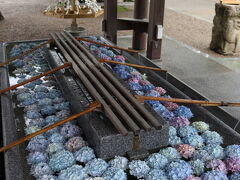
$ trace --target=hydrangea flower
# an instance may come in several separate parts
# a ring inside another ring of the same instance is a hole
[[[176,128],[179,128],[185,126],[189,126],[190,122],[187,118],[183,117],[176,117],[171,120],[169,122],[170,125]]]
[[[200,176],[204,171],[205,166],[204,162],[198,159],[196,160],[190,161],[189,164],[191,165],[193,172],[194,175]]]
[[[201,178],[199,177],[195,177],[191,175],[185,180],[201,180]]]
[[[24,108],[24,112],[31,111],[35,111],[40,112],[40,109],[38,105],[36,104],[31,104],[33,105],[25,106]]]
[[[213,170],[219,171],[225,174],[227,174],[227,171],[225,163],[221,160],[219,159],[214,159],[212,160],[211,160],[207,162],[206,161],[206,166],[207,168],[211,168]]]
[[[153,90],[148,91],[145,95],[146,96],[155,97],[159,97],[160,95],[157,91]],[[157,104],[161,104],[160,103],[159,101],[151,100],[146,100],[145,102],[151,105]]]
[[[223,159],[225,155],[224,154],[223,148],[219,145],[211,144],[208,145],[203,148],[203,149],[207,151],[208,154],[210,155],[211,159]]]
[[[139,84],[142,85],[142,86],[152,84],[147,80],[139,80]]]
[[[64,147],[62,143],[50,143],[47,148],[46,151],[47,153],[51,154],[64,150]]]
[[[133,91],[138,95],[143,96],[144,94],[144,92],[142,91]]]
[[[159,169],[154,169],[150,170],[148,174],[145,175],[145,180],[169,180],[164,171]]]
[[[137,177],[138,178],[143,178],[150,170],[150,169],[146,162],[144,161],[138,160],[134,160],[129,163],[130,174]]]
[[[107,180],[127,180],[127,176],[125,172],[121,169],[112,167],[108,168],[103,174],[102,177],[106,179]]]
[[[155,86],[151,84],[147,84],[142,86],[142,90],[146,92],[147,91],[148,91],[152,90]]]
[[[193,117],[193,115],[190,109],[185,106],[181,105],[183,106],[179,106],[174,112],[174,113],[176,117],[181,116],[186,118],[189,119]]]
[[[50,136],[55,133],[59,133],[60,129],[60,127],[56,127],[52,129],[51,129],[44,133],[44,135],[48,137],[49,136]]]
[[[69,102],[61,102],[63,103],[55,104],[54,107],[57,111],[58,110],[69,110]]]
[[[155,87],[153,90],[157,91],[162,97],[165,93],[166,95],[166,90],[161,87]]]
[[[130,72],[130,74],[129,78],[135,78],[141,80],[142,78],[141,73],[140,73],[137,71],[134,71]]]
[[[230,158],[226,158],[224,161],[226,165],[227,170],[233,172],[239,172],[240,170],[240,158],[238,157],[234,157]]]
[[[31,82],[24,85],[25,88],[34,89],[36,85],[35,83]]]
[[[42,86],[37,86],[34,88],[34,92],[37,92],[35,93],[40,92],[48,93],[48,89],[46,87]]]
[[[209,171],[201,175],[201,179],[204,180],[228,180],[227,176],[224,174],[218,171],[212,170],[214,171]]]
[[[200,148],[204,145],[204,141],[202,137],[198,135],[189,135],[185,137],[181,140],[186,144],[188,144],[196,148]]]
[[[99,177],[90,177],[88,178],[84,179],[86,180],[107,180],[105,178]]]
[[[35,104],[37,101],[35,98],[32,98],[24,100],[21,104],[22,107],[23,105],[23,107]]]
[[[66,169],[61,170],[60,174],[59,172],[58,180],[69,180],[67,179],[72,180],[70,179],[75,180],[83,180],[88,177],[88,173],[87,175],[86,170],[79,165],[74,165]]]
[[[130,74],[126,71],[117,71],[117,74],[119,78],[125,80],[129,78]]]
[[[31,174],[35,177],[40,177],[44,175],[51,175],[53,173],[51,169],[50,168],[47,163],[41,163],[37,164],[31,167]]]
[[[202,138],[203,138],[205,143],[208,144],[214,144],[219,145],[223,143],[223,139],[217,132],[213,131],[206,131],[202,134]]]
[[[204,132],[209,130],[209,125],[206,123],[202,121],[196,121],[198,122],[193,122],[192,125],[199,133],[204,133]]]
[[[47,95],[49,97],[47,98],[54,99],[58,97],[62,97],[62,94],[60,90],[52,89],[50,90],[49,91]]]
[[[196,130],[196,129],[191,126],[182,126],[184,127],[180,127],[178,130],[178,135],[181,137],[191,136],[194,135],[198,135],[197,131]]]
[[[177,150],[181,155],[183,157],[187,159],[192,157],[193,154],[195,150],[195,148],[187,144],[180,144],[182,145],[178,145],[176,149],[177,149]]]
[[[44,175],[40,177],[35,180],[57,180],[57,177],[52,175]]]
[[[33,126],[42,127],[46,125],[46,123],[45,119],[41,118],[36,118],[38,119],[27,119],[29,120],[28,124],[27,122],[25,122],[27,126]]]
[[[38,102],[39,106],[43,107],[52,105],[53,103],[53,101],[52,100],[48,98],[43,98],[45,99],[40,99]]]
[[[64,138],[70,138],[76,136],[78,136],[80,133],[80,128],[78,126],[70,124],[66,124],[61,128],[60,133]]]
[[[17,100],[21,102],[26,101],[24,100],[31,99],[32,98],[32,94],[28,93],[22,93],[17,95]]]
[[[136,91],[140,91],[142,88],[141,84],[140,86],[139,83],[131,82],[129,82],[128,85],[130,89]]]
[[[175,103],[171,102],[165,102],[164,105],[169,111],[173,111],[177,109],[178,107],[179,106]]]
[[[124,157],[118,156],[114,156],[116,157],[108,162],[110,167],[118,168],[121,169],[126,170],[128,166],[128,159]]]
[[[240,178],[240,172],[234,172],[233,174],[229,176],[229,180],[239,180]]]
[[[139,79],[135,78],[130,78],[126,81],[129,83],[133,83],[131,82],[135,83],[139,83]]]
[[[56,108],[55,110],[54,106],[46,106],[42,108],[41,109],[41,114],[44,115],[52,115],[56,113]]]
[[[74,153],[75,159],[80,162],[87,163],[96,157],[94,153],[94,150],[91,148],[86,146],[84,147],[83,147],[79,150]]]
[[[170,162],[173,161],[180,159],[180,155],[176,149],[171,147],[166,147],[168,148],[161,149],[159,152],[159,153],[167,158]]]
[[[89,175],[96,177],[97,176],[101,176],[108,167],[108,163],[101,159],[94,159],[90,161],[86,164],[86,166],[85,167]]]
[[[204,162],[205,162],[212,159],[212,158],[206,150],[200,149],[201,150],[196,150],[193,154],[193,160],[197,160],[198,159]]]
[[[27,157],[27,163],[30,164],[35,164],[47,162],[48,158],[47,154],[42,152],[32,152],[34,153],[29,153]]]
[[[49,165],[51,169],[55,172],[57,172],[67,168],[71,166],[75,163],[75,161],[74,157],[72,153],[68,151],[60,151],[56,153],[51,156],[49,161]]]
[[[230,145],[225,148],[225,153],[227,157],[239,157],[240,159],[240,145]]]
[[[68,140],[65,144],[65,148],[71,152],[74,152],[85,146],[86,146],[86,142],[84,141],[82,137],[76,136],[78,137],[73,137]]]
[[[67,110],[63,110],[58,112],[57,111],[56,116],[62,120],[68,118],[70,116],[70,112]]]
[[[169,126],[169,134],[168,132],[169,136],[176,136],[177,135],[177,131],[175,127],[171,126]]]
[[[190,164],[182,160],[178,160],[178,161],[171,162],[166,168],[166,173],[169,178],[170,179],[174,180],[185,179],[189,177],[192,173],[192,170]]]
[[[61,120],[56,116],[54,115],[50,116],[47,116],[45,119],[47,124],[52,124],[57,122]]]
[[[15,91],[13,92],[17,95],[18,95],[26,93],[29,93],[31,91],[29,89],[25,88],[19,88]],[[19,101],[18,98],[17,100]]]
[[[27,126],[29,127],[25,128],[25,134],[29,135],[30,134],[34,133],[40,130],[42,130],[37,126]]]
[[[180,137],[176,136],[169,136],[169,144],[174,147],[178,145],[183,144],[183,143]]]
[[[26,149],[31,152],[38,152],[36,151],[40,152],[44,151],[47,147],[48,145],[48,141],[45,139],[31,139],[28,144]]]
[[[54,99],[51,101],[55,104],[63,103],[65,100],[66,99],[59,97],[61,98],[58,97]]]
[[[118,56],[114,56],[116,57],[112,60],[117,61],[121,60],[119,61],[121,62],[125,62],[125,57],[120,55],[116,55]]]
[[[48,138],[48,142],[51,143],[64,143],[65,139],[64,138],[60,133],[54,133]]]
[[[47,98],[47,93],[43,92],[36,92],[34,95],[35,98],[38,99],[42,99]]]
[[[155,154],[152,154],[145,160],[147,164],[150,168],[157,169],[163,169],[168,163],[168,159],[164,156],[158,153],[153,153]]]
[[[126,71],[125,70],[125,66],[121,65],[117,65],[112,69],[116,72]]]
[[[26,117],[30,119],[33,119],[42,118],[42,116],[38,111],[34,110],[30,110],[26,112]]]

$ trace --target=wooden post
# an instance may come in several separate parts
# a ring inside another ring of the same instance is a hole
[[[157,28],[158,25],[162,25],[163,27],[164,12],[165,4],[165,0],[151,0],[150,3],[149,23],[148,32],[148,38],[147,53],[147,57],[150,59],[160,59],[161,55],[161,53],[162,39],[157,38],[157,31],[161,31],[162,30]]]
[[[3,20],[4,18],[0,10],[0,20]]]
[[[104,3],[104,15],[103,26],[104,36],[111,41],[116,44],[117,42],[117,0],[105,0]]]

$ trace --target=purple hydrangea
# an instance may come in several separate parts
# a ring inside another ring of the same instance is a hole
[[[202,121],[196,121],[198,122],[193,122],[192,125],[199,133],[204,133],[204,132],[209,130],[209,125],[206,123]]]
[[[88,176],[85,169],[83,168],[81,167],[83,166],[78,165],[74,165],[66,169],[64,169],[59,173],[58,180],[65,180],[69,179],[70,180],[70,179],[75,180],[86,180],[84,179],[88,177]]]
[[[89,175],[94,176],[92,177],[102,176],[102,175],[104,172],[108,167],[108,163],[101,159],[94,159],[90,161],[86,164],[86,166],[85,167]]]
[[[140,91],[142,88],[142,87],[139,83],[131,82],[129,83],[128,84],[129,88],[132,90],[136,91]]]
[[[153,153],[155,154],[152,154],[145,160],[147,164],[150,168],[157,169],[163,169],[168,163],[168,159],[164,156],[158,153]]]
[[[178,161],[171,162],[166,168],[166,173],[168,177],[172,180],[186,179],[187,178],[192,174],[192,170],[190,164],[182,160],[178,160]]]
[[[184,127],[180,127],[178,130],[178,135],[181,137],[191,136],[194,135],[198,135],[197,130],[191,126],[182,126]]]
[[[139,81],[139,79],[135,78],[130,78],[126,81],[129,83],[133,83],[131,82],[135,83],[138,83]]]
[[[42,139],[31,139],[28,144],[27,146],[27,150],[31,152],[42,152],[46,149],[48,145],[48,141],[46,139],[40,138]]]
[[[239,157],[240,159],[240,145],[230,145],[225,148],[225,153],[227,157]]]
[[[65,148],[71,152],[74,152],[80,149],[85,146],[86,146],[86,142],[84,141],[82,137],[76,136],[78,137],[73,137],[71,138],[66,142],[64,146],[65,146]]]
[[[181,116],[186,118],[189,119],[193,117],[193,115],[190,109],[185,106],[181,105],[183,106],[179,106],[174,112],[174,113],[176,117]]]
[[[74,153],[75,159],[80,162],[87,163],[96,157],[94,153],[94,150],[91,148],[86,146],[84,147],[83,147],[79,150]]]
[[[118,156],[114,156],[116,157],[108,162],[110,167],[118,168],[124,170],[126,170],[128,166],[128,159],[124,157]]]
[[[130,78],[135,78],[139,80],[143,79],[142,78],[141,73],[140,73],[137,71],[133,71],[131,72],[130,73],[129,79]]]
[[[233,172],[240,172],[240,157],[233,157],[231,158],[227,158],[224,160],[227,170]]]
[[[107,180],[127,180],[127,176],[125,172],[121,169],[112,167],[108,168],[103,174],[102,177]]]
[[[201,180],[228,180],[227,176],[225,174],[218,171],[212,170],[214,171],[209,171],[201,175]]]
[[[154,90],[157,91],[162,97],[165,93],[166,95],[166,90],[161,87],[155,87]]]
[[[207,168],[211,168],[213,170],[219,171],[225,174],[227,174],[227,171],[225,163],[221,160],[219,159],[214,159],[212,160],[211,160],[207,162],[206,161],[206,166]]]
[[[193,172],[193,174],[199,176],[204,172],[205,166],[204,162],[198,159],[196,160],[190,161],[189,164],[191,165]]]
[[[31,167],[31,173],[34,177],[38,178],[36,177],[40,177],[44,175],[51,175],[53,173],[51,169],[50,168],[47,163],[41,163],[37,164]]]
[[[202,134],[202,138],[203,138],[205,143],[208,144],[214,144],[219,145],[223,143],[223,139],[217,132],[213,131],[206,131]]]
[[[125,70],[125,66],[121,65],[117,65],[112,69],[116,72],[126,71]]]
[[[128,79],[130,74],[126,71],[118,71],[116,72],[119,78],[124,80]]]
[[[209,155],[210,155],[211,159],[223,159],[225,155],[223,149],[220,145],[210,144],[206,146],[202,149],[206,150]]]
[[[145,180],[168,180],[168,177],[167,177],[165,172],[163,170],[157,169],[151,169],[145,176]]]
[[[183,117],[176,117],[171,120],[169,122],[170,125],[176,128],[179,128],[184,126],[188,126],[190,123],[190,122],[187,118]]]
[[[120,62],[125,62],[125,60],[124,56],[119,55],[115,56],[116,57],[112,60]]]
[[[129,163],[129,167],[130,171],[129,171],[131,175],[136,176],[138,178],[143,178],[150,170],[150,169],[146,162],[144,161],[138,160],[134,160]]]
[[[61,128],[60,133],[64,138],[69,138],[80,135],[80,131],[81,132],[79,127],[75,125],[70,124],[66,124]]]
[[[72,153],[68,151],[60,151],[56,153],[51,156],[49,161],[49,165],[51,169],[55,172],[58,172],[71,166],[75,163],[75,161],[74,157]]]
[[[169,162],[173,161],[177,160],[181,158],[180,155],[176,149],[171,147],[167,147],[167,148],[162,149],[158,152],[162,155],[164,156],[169,160],[167,161],[171,161]]]
[[[165,102],[164,105],[169,111],[173,111],[177,109],[178,107],[179,106],[175,103],[171,102]]]
[[[190,145],[196,148],[200,148],[204,146],[204,141],[202,137],[198,135],[189,135],[187,136],[182,138],[183,143]]]
[[[48,155],[46,153],[40,152],[31,152],[33,153],[29,153],[27,157],[27,163],[30,164],[35,164],[47,162],[48,158]]]

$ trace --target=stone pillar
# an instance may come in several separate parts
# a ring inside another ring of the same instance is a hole
[[[0,10],[0,20],[3,20],[4,18]]]
[[[232,5],[216,3],[215,8],[216,14],[213,21],[214,27],[213,25],[212,34],[212,40],[209,48],[221,54],[228,55],[240,55],[240,5]]]

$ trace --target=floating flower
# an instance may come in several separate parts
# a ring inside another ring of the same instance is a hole
[[[153,153],[155,154],[152,154],[145,160],[147,164],[150,168],[157,169],[163,169],[168,163],[168,159],[164,156],[158,153]]]
[[[128,166],[128,159],[124,157],[118,156],[114,156],[116,157],[108,162],[110,167],[118,168],[121,169],[126,170]]]
[[[152,84],[147,80],[139,80],[139,84],[142,86]]]
[[[30,134],[34,133],[40,130],[42,130],[37,126],[27,126],[29,127],[25,128],[25,134],[29,135]]]
[[[18,101],[23,102],[24,101],[32,98],[32,94],[30,93],[22,93],[17,95],[17,99]]]
[[[135,78],[130,78],[126,81],[129,83],[138,83],[139,81],[139,79]]]
[[[169,134],[168,132],[169,136],[176,136],[177,135],[177,131],[175,127],[171,126],[169,126]]]
[[[169,121],[169,123],[170,125],[176,128],[179,128],[185,126],[189,126],[190,122],[187,118],[183,117],[176,117],[174,118]]]
[[[47,148],[46,151],[47,153],[51,154],[64,150],[64,147],[62,143],[50,143]]]
[[[129,82],[131,83],[128,83],[129,88],[132,90],[136,91],[140,91],[142,88],[141,84],[140,86],[139,83]]]
[[[208,144],[214,144],[219,145],[223,143],[223,139],[217,132],[213,131],[206,131],[202,134],[202,138],[203,138],[205,143]]]
[[[196,121],[198,122],[193,122],[192,125],[199,133],[204,133],[204,132],[209,130],[209,125],[206,123],[202,121]]]
[[[131,72],[130,73],[129,79],[130,78],[135,78],[139,80],[142,80],[141,72],[140,74],[138,71],[133,71]]]
[[[71,166],[75,163],[75,161],[74,157],[72,153],[68,151],[60,151],[52,155],[49,161],[49,165],[51,169],[55,172],[57,172],[67,168]]]
[[[200,176],[204,171],[205,166],[203,161],[202,161],[198,159],[196,160],[190,161],[189,164],[191,165],[193,172],[194,175]]]
[[[49,91],[47,95],[49,97],[47,98],[54,99],[58,97],[62,97],[62,94],[60,90],[52,89],[50,90]]]
[[[210,155],[211,159],[223,159],[225,155],[224,154],[223,148],[219,145],[211,144],[208,145],[203,148],[203,149],[207,151],[208,154]]]
[[[142,90],[146,92],[147,91],[152,90],[154,87],[155,86],[151,84],[147,84],[142,86]]]
[[[35,98],[38,99],[42,99],[47,98],[47,93],[43,92],[36,92],[34,95]]]
[[[196,129],[191,126],[182,126],[184,127],[180,127],[178,130],[178,135],[181,137],[191,136],[194,135],[198,135],[197,131],[196,130]]]
[[[171,162],[166,168],[166,173],[168,177],[172,180],[186,179],[187,178],[192,174],[192,170],[190,164],[182,160],[178,160],[178,161]]]
[[[58,112],[57,111],[56,116],[62,120],[68,118],[70,116],[70,112],[67,110],[63,110]]]
[[[80,162],[87,163],[96,157],[94,153],[94,150],[91,148],[86,146],[84,147],[83,147],[79,150],[74,153],[75,159]]]
[[[30,119],[33,119],[42,118],[42,115],[36,110],[30,110],[26,112],[26,117]]]
[[[52,115],[56,113],[56,108],[55,110],[54,106],[46,106],[42,108],[41,109],[41,114],[44,115]]]
[[[21,106],[25,107],[23,106],[27,106],[35,104],[37,101],[35,98],[30,98],[32,99],[27,99],[22,102],[21,105]]]
[[[60,97],[56,97],[58,98],[55,98],[51,101],[55,104],[59,104],[65,102],[65,99]]]
[[[60,174],[59,172],[58,180],[85,180],[88,176],[85,169],[81,168],[83,167],[79,165],[74,165],[66,169],[61,170]]]
[[[44,175],[38,178],[36,179],[39,180],[57,180],[57,177],[52,175]]]
[[[47,88],[43,86],[37,86],[34,88],[34,92],[37,92],[35,93],[39,92],[48,93],[49,92]]]
[[[196,150],[193,154],[193,160],[197,160],[198,159],[204,162],[205,162],[212,159],[208,152],[206,150],[200,149],[201,150]]]
[[[29,153],[27,157],[27,163],[30,164],[35,164],[47,162],[48,158],[47,154],[42,152],[32,152],[34,153]]]
[[[31,152],[38,152],[36,151],[40,152],[44,151],[47,147],[48,145],[48,141],[45,139],[31,139],[28,144],[26,149]]]
[[[138,178],[143,178],[150,170],[150,169],[146,162],[144,161],[138,160],[134,160],[129,163],[130,174],[137,177]]]
[[[164,105],[169,111],[173,111],[177,109],[178,107],[179,106],[175,103],[171,102],[165,102]]]
[[[185,180],[201,180],[201,178],[199,177],[195,177],[191,175]]]
[[[43,98],[45,99],[41,99],[38,101],[38,105],[41,107],[49,106],[53,104],[53,101],[52,100],[48,98]]]
[[[201,179],[204,180],[228,180],[227,176],[225,174],[218,171],[212,170],[214,171],[209,171],[201,175]]]
[[[60,133],[64,138],[69,138],[80,135],[80,128],[78,126],[70,124],[66,124],[61,128]]]
[[[178,145],[176,149],[177,149],[177,150],[181,155],[183,157],[187,159],[192,157],[193,154],[195,150],[195,148],[187,144],[180,144],[182,145]]]
[[[118,71],[117,74],[119,78],[125,80],[129,78],[130,74],[126,71]]]
[[[225,163],[221,160],[219,159],[214,159],[212,160],[211,160],[207,162],[206,161],[206,166],[207,168],[211,168],[213,170],[219,171],[225,174],[227,174],[227,171]]]
[[[85,167],[89,175],[96,177],[97,176],[101,176],[108,167],[108,163],[101,159],[94,159],[90,161],[86,164],[86,166]]]
[[[230,145],[225,148],[225,153],[227,157],[239,157],[240,159],[240,145]]]
[[[226,165],[227,170],[233,172],[240,172],[240,158],[238,157],[233,157],[231,158],[226,158],[224,161]]]
[[[168,180],[168,178],[163,170],[157,169],[153,169],[151,170],[150,170],[148,174],[145,175],[145,180]]]
[[[153,90],[157,91],[162,97],[165,93],[166,95],[166,90],[161,87],[155,87]]]
[[[240,172],[234,172],[233,174],[229,176],[229,180],[239,180],[240,178]]]
[[[50,116],[47,116],[45,119],[47,124],[53,124],[61,120],[56,116],[54,115]]]
[[[63,103],[55,104],[54,107],[56,110],[69,110],[69,104],[70,106],[69,102],[61,102]]]
[[[65,148],[71,152],[74,152],[80,149],[85,146],[86,146],[86,142],[84,141],[82,137],[76,136],[78,137],[73,137],[68,140],[65,144]]]
[[[202,137],[198,135],[189,135],[185,137],[183,137],[182,141],[186,144],[190,145],[196,148],[200,148],[203,147],[204,143],[204,141]]]
[[[173,161],[180,159],[180,155],[176,149],[171,147],[167,147],[169,148],[161,149],[159,152],[159,153],[167,158],[170,162]]]
[[[106,179],[107,180],[127,180],[127,176],[125,172],[121,169],[112,167],[108,168],[103,174],[102,177]]]
[[[193,117],[193,115],[190,109],[185,106],[181,105],[183,106],[179,106],[174,112],[174,113],[176,117],[181,116],[186,118],[189,119]]]
[[[47,163],[41,163],[37,164],[31,167],[31,173],[34,177],[38,178],[36,177],[40,177],[44,175],[51,175],[53,173],[51,169],[50,168]]]
[[[183,144],[183,143],[180,137],[176,136],[170,136],[169,139],[169,144],[174,147],[178,145]]]

